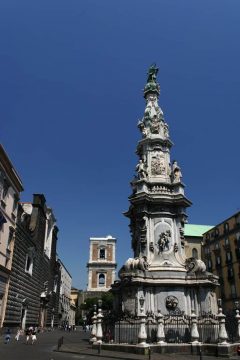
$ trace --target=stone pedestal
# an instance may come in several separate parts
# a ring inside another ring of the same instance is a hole
[[[159,345],[163,344],[162,345],[166,344],[165,340],[164,325],[164,321],[163,316],[160,311],[161,310],[158,310],[157,319],[158,326],[157,333],[157,344]]]
[[[97,342],[98,344],[102,344],[103,333],[102,328],[102,317],[103,319],[102,310],[100,309],[98,309],[97,321],[96,334]]]
[[[144,314],[144,310],[145,309],[141,308],[141,312],[139,318],[140,316],[140,326],[138,336],[138,346],[145,347],[147,347],[148,346],[146,342],[147,338],[146,327],[146,315]]]
[[[197,317],[194,310],[192,310],[191,317],[191,343],[195,345],[199,344],[199,334],[197,326]]]
[[[89,341],[92,343],[95,343],[97,340],[96,333],[97,335],[97,315],[95,310],[94,313],[94,314],[92,318],[92,324],[93,324],[91,333],[91,337]]]
[[[228,341],[228,336],[226,330],[225,324],[225,320],[226,316],[223,314],[222,309],[220,306],[219,309],[218,317],[219,323],[219,345],[224,345],[224,346],[228,344],[227,339]]]

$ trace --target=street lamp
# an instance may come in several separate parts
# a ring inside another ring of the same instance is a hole
[[[102,306],[102,299],[98,299],[98,308],[101,308]]]

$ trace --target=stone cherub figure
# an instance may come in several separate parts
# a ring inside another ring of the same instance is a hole
[[[145,179],[148,175],[148,173],[146,169],[146,166],[142,159],[140,159],[139,162],[136,167],[136,171],[137,171],[139,175],[139,179]]]

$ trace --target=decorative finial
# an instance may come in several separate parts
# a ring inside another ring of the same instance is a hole
[[[156,66],[155,62],[154,64],[151,65],[148,71],[148,73],[147,84],[145,85],[144,92],[144,97],[146,98],[148,93],[153,93],[157,94],[158,97],[160,92],[160,87],[158,83],[156,81],[157,78],[157,74],[159,70]]]

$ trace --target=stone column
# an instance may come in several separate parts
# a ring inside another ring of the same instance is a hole
[[[102,320],[103,316],[102,313],[102,309],[100,308],[99,307],[98,312],[97,318],[96,333],[97,343],[100,344],[102,344],[103,333],[102,328]]]
[[[140,309],[140,316],[139,314],[140,320],[140,327],[138,335],[138,342],[139,342],[138,346],[146,347],[148,346],[146,342],[147,337],[146,328],[146,315],[145,315],[143,306],[144,304],[144,299],[141,295],[141,297],[139,300],[141,308]]]
[[[219,327],[219,343],[220,345],[224,345],[228,344],[227,339],[228,341],[228,337],[225,326],[225,320],[226,316],[223,314],[222,309],[223,308],[219,307],[218,315]]]
[[[240,310],[236,309],[236,313],[237,325],[237,341],[240,341],[240,318],[239,311]]]
[[[97,320],[96,305],[94,305],[94,313],[92,319],[92,324],[93,324],[91,333],[91,337],[90,342],[92,342],[93,343],[97,341],[96,332],[97,334]]]
[[[199,344],[199,334],[197,326],[197,317],[195,313],[195,311],[193,308],[191,311],[191,343],[194,344]]]
[[[160,310],[158,310],[157,319],[158,326],[157,331],[157,344],[166,344],[165,340],[164,325],[164,320],[163,315],[162,315]]]

